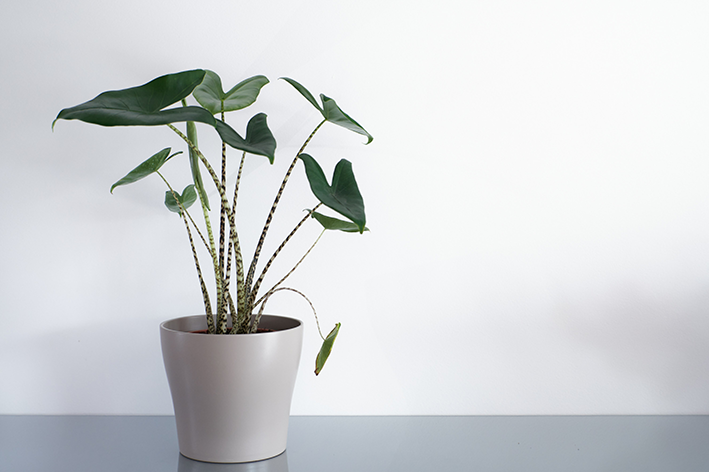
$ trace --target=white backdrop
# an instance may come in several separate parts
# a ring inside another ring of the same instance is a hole
[[[709,414],[709,28],[709,4],[702,1],[331,1],[116,0],[111,2],[26,0],[4,4],[0,22],[0,133],[2,140],[0,183],[0,414],[171,414],[171,403],[160,356],[158,322],[201,311],[201,299],[181,222],[163,208],[163,184],[155,178],[108,193],[110,185],[159,148],[182,145],[167,128],[104,128],[66,120],[49,129],[58,110],[86,101],[102,91],[140,85],[162,74],[199,67],[218,71],[226,88],[251,75],[265,74],[272,80],[251,112],[265,111],[280,143],[274,167],[257,157],[250,159],[240,224],[244,245],[252,248],[276,186],[299,144],[319,121],[314,109],[278,77],[291,76],[316,93],[331,96],[376,138],[368,147],[360,136],[333,126],[322,130],[310,148],[329,174],[339,157],[351,159],[365,200],[371,232],[365,235],[327,234],[289,284],[309,294],[327,331],[337,320],[344,324],[328,366],[317,379],[312,372],[318,340],[308,305],[293,294],[274,296],[268,310],[300,317],[306,324],[305,347],[292,410],[293,414]],[[301,168],[289,185],[270,244],[313,202]],[[306,248],[318,232],[313,225],[293,247]],[[184,187],[187,178],[175,168],[172,177]]]

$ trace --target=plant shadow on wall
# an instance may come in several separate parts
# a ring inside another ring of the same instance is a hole
[[[632,286],[618,287],[606,295],[589,300],[564,301],[556,311],[564,321],[565,331],[571,333],[581,346],[591,346],[596,357],[612,372],[617,372],[623,377],[642,386],[653,405],[667,406],[687,405],[691,410],[672,413],[696,413],[697,404],[706,411],[707,406],[706,399],[709,395],[709,380],[707,366],[709,358],[709,320],[706,316],[709,306],[709,290],[698,290],[690,295],[667,297],[640,290]],[[703,370],[704,375],[697,375],[697,367]]]
[[[334,100],[321,94],[319,103],[307,89],[293,79],[283,78],[322,114],[322,120],[307,137],[291,163],[275,196],[250,263],[246,264],[240,245],[237,223],[237,204],[244,163],[248,155],[266,157],[272,165],[275,158],[276,140],[267,124],[267,115],[258,112],[249,120],[244,138],[225,122],[226,114],[252,105],[269,80],[263,76],[255,76],[242,81],[227,92],[223,91],[220,77],[212,71],[193,70],[159,77],[144,85],[122,90],[104,92],[88,102],[61,110],[51,127],[59,120],[78,120],[104,126],[151,126],[166,125],[186,143],[188,152],[185,164],[189,165],[193,181],[180,192],[161,172],[161,167],[183,152],[166,148],[160,150],[115,183],[110,190],[156,174],[167,186],[164,202],[166,207],[181,217],[188,236],[205,308],[208,334],[233,334],[256,333],[269,297],[282,290],[295,292],[307,300],[317,321],[317,315],[311,301],[298,290],[282,285],[304,260],[327,230],[360,233],[367,231],[363,199],[358,188],[350,161],[342,159],[336,164],[330,184],[318,162],[304,151],[315,135],[325,123],[332,123],[365,136],[369,145],[373,138],[363,127],[341,110]],[[319,201],[298,223],[273,253],[257,275],[258,264],[266,237],[285,187],[298,161],[303,162],[312,193]],[[267,290],[262,291],[262,284],[268,271],[285,246],[308,220],[315,220],[323,227],[322,232],[296,264],[280,280]],[[202,123],[214,128],[222,142],[220,167],[214,168],[199,148],[196,123]],[[341,325],[337,323],[327,336],[321,335],[323,343],[316,360],[315,375],[320,372],[331,351]],[[205,169],[218,192],[219,227],[215,230],[210,213],[215,202],[209,202],[202,174]],[[230,192],[227,180],[227,146],[242,152],[237,175]],[[214,299],[209,293],[198,249],[200,245],[206,249],[216,288]],[[204,223],[199,226],[188,210],[196,201]],[[323,214],[319,210],[324,205],[348,219],[344,220]],[[173,123],[186,122],[185,133],[177,129]],[[188,105],[187,99],[191,94],[200,106]],[[168,108],[179,102],[183,105]]]

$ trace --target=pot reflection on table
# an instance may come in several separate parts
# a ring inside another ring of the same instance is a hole
[[[260,461],[244,463],[211,463],[198,461],[190,459],[180,454],[178,462],[178,472],[288,472],[287,451],[279,455],[272,458]]]

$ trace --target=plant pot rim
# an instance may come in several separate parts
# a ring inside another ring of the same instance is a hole
[[[172,327],[168,325],[176,325],[189,320],[196,321],[204,319],[206,329],[206,320],[205,315],[191,315],[183,316],[167,320],[160,323],[160,329],[163,330],[187,336],[226,336],[223,334],[201,333],[194,332],[193,326],[188,328]],[[273,328],[269,331],[253,333],[242,333],[235,335],[240,337],[245,336],[259,336],[272,335],[275,333],[287,331],[301,327],[304,324],[298,319],[286,316],[278,315],[270,315],[264,314],[261,318],[261,322],[278,321],[286,326],[280,326]],[[228,326],[231,327],[231,322]]]

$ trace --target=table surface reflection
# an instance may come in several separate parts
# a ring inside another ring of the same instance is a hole
[[[178,452],[174,418],[167,416],[0,416],[0,472],[124,472],[255,472],[438,471],[623,471],[662,472],[709,471],[709,416],[572,416],[328,417],[291,417],[288,450],[277,458],[249,464],[208,464],[184,458]]]

